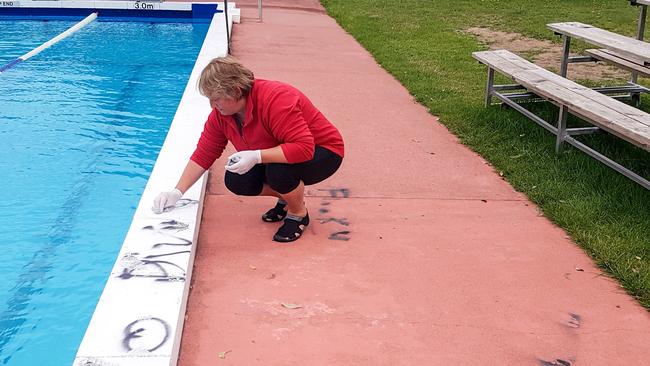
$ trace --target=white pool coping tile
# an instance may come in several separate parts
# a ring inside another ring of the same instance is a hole
[[[95,6],[95,1],[61,1],[61,8],[94,8]]]
[[[95,8],[100,9],[127,9],[128,5],[128,1],[110,1],[106,0],[108,1],[95,1]]]
[[[207,178],[205,175],[189,190],[174,210],[156,216],[151,210],[152,201],[159,192],[172,189],[176,183],[195,147],[210,109],[206,99],[199,94],[196,85],[201,71],[212,58],[225,55],[227,50],[224,13],[216,13],[213,19],[160,153],[134,215],[132,223],[74,360],[74,366],[138,365],[145,366],[174,366],[177,362],[188,294]]]
[[[16,2],[19,3],[19,7],[28,8],[61,8],[62,6],[62,2],[60,1],[34,1],[21,0]]]
[[[105,288],[102,300],[97,307],[89,329],[102,329],[94,337],[94,342],[83,342],[77,353],[77,358],[138,356],[153,357],[171,357],[173,346],[173,340],[177,326],[177,312],[182,302],[184,282],[155,282],[143,278],[134,281],[117,279],[112,277]],[[143,301],[142,294],[146,294],[147,300]],[[115,343],[116,338],[121,341]]]
[[[241,17],[241,10],[239,9],[230,9],[230,7],[229,6],[229,11],[232,11],[232,14],[228,13],[230,14],[228,15],[233,17],[233,22],[236,23],[240,23]]]
[[[160,11],[161,10],[173,10],[186,11],[190,11],[192,7],[192,4],[188,2],[163,2],[159,4]],[[221,9],[221,7],[218,8]]]

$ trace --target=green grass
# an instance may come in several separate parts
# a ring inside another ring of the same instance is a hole
[[[650,192],[578,150],[568,147],[564,153],[556,155],[554,149],[554,136],[515,111],[494,106],[486,109],[482,104],[486,70],[471,57],[471,52],[486,49],[475,37],[462,31],[468,27],[481,26],[497,30],[520,33],[528,37],[550,40],[559,44],[560,39],[546,28],[547,23],[565,21],[579,21],[627,35],[635,35],[638,10],[622,0],[557,0],[535,1],[489,0],[401,0],[321,0],[329,13],[373,55],[378,63],[397,78],[409,92],[468,146],[486,158],[518,190],[524,193],[543,210],[545,215],[568,232],[575,241],[608,273],[620,281],[621,285],[644,306],[650,309]],[[650,178],[650,154],[608,135],[595,135],[580,138],[645,177]],[[535,105],[536,112],[550,118],[558,114],[554,108],[544,105]],[[650,112],[650,98],[644,96],[642,109]],[[575,43],[573,50],[583,49],[585,44]],[[571,117],[570,124],[582,123]]]

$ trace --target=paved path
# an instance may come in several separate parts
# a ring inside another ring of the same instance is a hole
[[[374,61],[372,57],[324,13],[317,1],[265,1],[264,23],[256,22],[256,1],[242,1],[244,21],[234,29],[233,53],[260,77],[287,81],[302,89],[343,132],[347,155],[341,169],[332,179],[308,189],[307,203],[313,222],[302,239],[291,245],[280,245],[270,240],[278,225],[262,223],[259,215],[274,204],[270,198],[240,198],[227,193],[222,185],[223,162],[216,162],[210,179],[182,343],[180,365],[568,365],[642,365],[650,360],[650,315],[616,284],[601,273],[587,256],[529,202],[499,177],[483,159],[463,146]],[[300,305],[295,309],[284,307],[282,303]]]

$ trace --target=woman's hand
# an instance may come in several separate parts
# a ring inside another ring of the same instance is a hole
[[[228,171],[242,175],[246,173],[256,165],[262,163],[261,152],[260,150],[244,150],[231,155],[228,159],[229,159],[228,164],[224,167]]]
[[[152,211],[157,214],[163,213],[166,207],[171,207],[175,206],[176,202],[182,197],[182,193],[179,189],[175,188],[174,190],[160,193],[155,199],[153,204]]]

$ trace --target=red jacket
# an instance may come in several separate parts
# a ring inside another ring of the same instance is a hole
[[[287,84],[275,81],[255,79],[252,89],[247,97],[246,111],[241,134],[233,116],[223,116],[215,108],[208,118],[191,160],[207,170],[221,155],[229,140],[237,151],[273,148],[280,145],[286,158],[289,163],[297,163],[312,160],[316,144],[344,157],[344,146],[342,138],[338,130],[310,101],[301,91]]]

